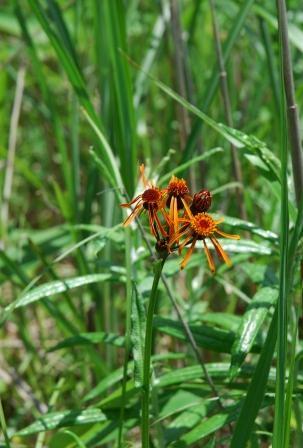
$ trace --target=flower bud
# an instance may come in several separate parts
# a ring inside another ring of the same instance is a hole
[[[212,198],[211,194],[208,190],[204,189],[194,195],[192,203],[190,208],[194,216],[198,213],[203,213],[207,212],[210,207],[212,202]]]

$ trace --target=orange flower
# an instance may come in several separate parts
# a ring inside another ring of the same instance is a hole
[[[135,197],[130,203],[119,204],[123,207],[130,208],[134,207],[130,215],[126,219],[123,224],[126,227],[145,210],[148,214],[151,233],[159,240],[159,230],[163,237],[167,237],[168,235],[163,226],[158,216],[158,212],[162,213],[167,223],[168,223],[168,219],[165,208],[164,192],[156,186],[150,181],[147,180],[144,173],[145,168],[143,164],[140,166],[141,178],[145,188],[144,192]]]
[[[189,189],[185,180],[177,178],[177,177],[173,175],[166,189],[166,206],[169,207],[170,232],[172,231],[177,232],[179,219],[178,215],[178,211],[184,208],[188,204],[190,203],[192,199],[189,193]]]
[[[183,225],[170,241],[170,246],[182,238],[185,238],[179,246],[179,250],[182,250],[186,245],[190,244],[190,247],[185,256],[181,264],[181,269],[184,269],[192,254],[197,241],[202,240],[209,267],[212,272],[215,272],[215,266],[213,257],[206,243],[207,238],[211,241],[220,259],[222,259],[229,267],[232,264],[230,259],[220,244],[216,237],[216,234],[223,237],[237,240],[240,239],[240,235],[234,235],[228,234],[218,229],[217,225],[223,222],[223,218],[216,221],[207,213],[201,212],[194,215],[186,203],[184,205],[188,216],[178,220],[183,223]]]

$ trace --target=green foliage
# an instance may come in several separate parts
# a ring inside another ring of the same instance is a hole
[[[0,75],[0,322],[1,353],[0,386],[0,446],[66,448],[140,446],[143,395],[145,446],[161,447],[301,447],[303,442],[302,309],[301,297],[302,275],[303,202],[299,201],[292,182],[297,168],[289,163],[293,140],[289,138],[285,90],[281,67],[285,56],[274,2],[267,1],[258,4],[252,0],[214,2],[225,73],[220,72],[210,1],[164,0],[160,3],[143,0],[122,1],[14,0],[1,6],[0,21],[2,69]],[[139,168],[144,163],[146,177],[165,189],[172,175],[186,178],[192,194],[206,188],[212,192],[211,217],[224,220],[219,229],[241,236],[241,240],[218,239],[234,264],[230,267],[215,258],[216,272],[211,274],[200,240],[184,271],[180,272],[180,255],[174,250],[164,263],[162,277],[152,271],[156,253],[146,212],[126,230],[121,224],[131,211],[119,207],[142,192]],[[289,36],[297,102],[302,105],[302,19],[298,1],[288,1]],[[226,73],[230,118],[221,84]],[[240,165],[240,178],[234,171],[234,156]]]

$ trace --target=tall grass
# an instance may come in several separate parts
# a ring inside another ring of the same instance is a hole
[[[300,140],[300,105],[302,98],[302,40],[300,6],[296,1],[289,2],[287,14],[284,1],[257,3],[252,0],[217,2],[164,0],[158,3],[139,0],[92,1],[16,0],[5,3],[0,12],[0,32],[2,38],[0,84],[0,267],[1,297],[0,440],[3,446],[54,447],[144,446],[167,447],[207,446],[220,447],[300,447],[302,440],[302,342],[301,319],[303,203],[302,198],[302,150]],[[223,229],[241,235],[240,241],[221,241],[233,262],[231,269],[216,259],[216,274],[211,274],[200,244],[183,272],[179,270],[180,258],[174,252],[159,266],[146,215],[126,229],[121,224],[131,210],[122,213],[119,206],[142,192],[138,166],[144,162],[147,176],[164,189],[173,174],[191,181],[189,187],[213,191],[211,214],[224,217]]]

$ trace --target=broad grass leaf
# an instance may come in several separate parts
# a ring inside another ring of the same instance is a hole
[[[48,352],[52,352],[61,349],[74,347],[79,346],[96,344],[103,343],[111,345],[118,347],[124,347],[125,341],[124,337],[116,334],[103,332],[93,332],[89,333],[81,333],[75,336],[67,338],[55,345],[48,349]]]
[[[234,333],[204,325],[199,325],[195,324],[189,326],[194,336],[196,343],[200,346],[213,351],[226,353],[230,353],[231,348],[234,341]],[[154,319],[154,325],[157,330],[166,334],[168,334],[182,340],[186,340],[186,336],[183,328],[181,324],[174,320],[157,316]]]
[[[277,333],[277,320],[278,316],[277,307],[274,313],[260,357],[249,386],[238,418],[234,430],[230,444],[230,448],[234,448],[245,447],[253,430],[254,423],[263,401],[265,394],[272,360],[276,343]]]
[[[16,308],[23,307],[35,302],[39,301],[41,299],[48,297],[73,289],[90,284],[94,283],[98,283],[111,280],[118,280],[119,276],[114,276],[111,274],[91,274],[82,276],[61,280],[57,280],[46,283],[37,287],[26,293],[9,305],[4,309],[4,313],[0,322],[2,324],[6,320],[10,313],[14,311]]]
[[[183,435],[176,441],[169,445],[170,447],[183,448],[191,446],[196,443],[200,440],[210,435],[219,430],[229,423],[235,420],[239,414],[240,406],[241,405],[237,404],[226,408],[225,412],[219,412],[212,416],[204,420],[196,426],[190,431]]]
[[[61,428],[87,424],[92,423],[106,422],[107,418],[103,412],[99,409],[95,408],[89,408],[91,409],[78,410],[74,410],[58,412],[54,412],[47,414],[43,415],[35,422],[20,431],[18,431],[16,435],[21,436],[26,436],[34,434],[45,431]]]
[[[233,344],[231,352],[232,356],[231,358],[230,375],[232,378],[236,375],[246,356],[251,349],[255,341],[261,327],[269,313],[270,308],[275,305],[278,297],[278,290],[269,287],[262,288],[256,293],[242,318],[242,321],[236,334],[236,338]]]
[[[270,230],[266,230],[261,228],[255,224],[251,222],[242,220],[241,219],[224,215],[224,223],[221,225],[223,226],[226,224],[232,227],[233,229],[247,231],[260,237],[263,239],[273,242],[278,244],[278,235]],[[223,216],[218,214],[217,214],[213,214],[216,220]]]
[[[112,372],[104,378],[92,389],[90,391],[88,394],[86,394],[83,400],[84,402],[90,400],[91,400],[99,396],[105,392],[111,387],[112,387],[123,379],[123,367],[120,368]],[[132,368],[133,366],[133,362],[128,363],[128,369]]]

